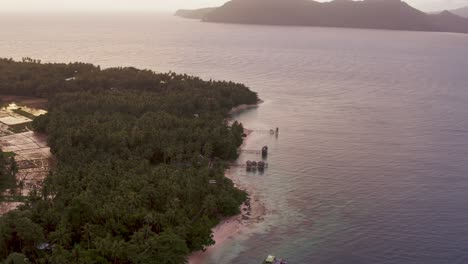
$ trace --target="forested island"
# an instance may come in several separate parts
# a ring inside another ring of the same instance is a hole
[[[0,258],[9,263],[148,263],[174,264],[185,263],[188,254],[213,244],[211,229],[224,217],[238,214],[240,205],[246,198],[246,193],[235,188],[232,182],[223,175],[229,161],[237,158],[237,149],[243,141],[243,127],[238,122],[228,126],[226,118],[230,109],[238,105],[258,103],[258,95],[241,84],[222,81],[205,81],[200,78],[172,73],[160,73],[132,68],[118,68],[102,69],[95,65],[81,63],[59,64],[44,64],[39,61],[28,59],[18,62],[11,59],[0,59],[0,94],[42,97],[48,100],[48,113],[34,119],[33,126],[36,131],[46,133],[57,164],[40,189],[33,192],[23,206],[2,216],[0,220]],[[1,170],[1,177],[12,173],[8,159],[0,158],[0,165],[9,170]]]
[[[447,11],[436,14],[428,14],[414,8],[400,0],[366,0],[362,1],[342,0],[337,0],[326,2],[319,2],[308,0],[232,0],[221,6],[208,12],[197,10],[190,11],[184,10],[183,17],[190,18],[198,18],[203,15],[202,20],[208,22],[246,24],[279,25],[360,28],[419,31],[451,32],[468,33],[468,19],[459,16]]]
[[[191,10],[183,9],[179,10],[174,14],[177,16],[178,16],[190,19],[202,19],[209,13],[215,10],[215,8],[200,8],[202,9]]]

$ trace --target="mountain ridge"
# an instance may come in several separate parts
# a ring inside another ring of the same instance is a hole
[[[335,27],[400,30],[468,33],[468,19],[458,16],[447,11],[437,14],[428,14],[417,9],[400,0],[366,0],[362,1],[342,0],[336,0],[328,2],[320,2],[305,0],[231,0],[222,6],[211,10],[198,19],[208,22],[242,24],[279,25]]]
[[[456,9],[451,10],[449,11],[455,14],[463,17],[468,18],[468,6],[464,6],[466,7],[463,7]]]

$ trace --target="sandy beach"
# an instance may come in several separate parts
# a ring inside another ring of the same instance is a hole
[[[226,176],[235,182],[236,187],[245,191],[249,194],[247,201],[241,205],[241,214],[225,219],[213,229],[213,238],[216,243],[205,251],[194,252],[188,259],[188,264],[203,264],[206,259],[210,254],[212,252],[216,250],[228,241],[232,239],[248,226],[261,222],[266,212],[266,208],[260,201],[259,197],[245,186],[240,185],[234,174],[229,169],[226,173]]]

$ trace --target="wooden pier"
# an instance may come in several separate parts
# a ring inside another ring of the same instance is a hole
[[[241,153],[250,154],[261,155],[262,153],[262,151],[260,150],[242,150],[240,151]]]
[[[278,135],[279,133],[279,128],[275,128],[277,129],[253,129],[250,131],[254,132],[259,133],[264,133],[274,135]]]
[[[239,163],[235,162],[237,163],[231,163],[230,166],[233,167],[247,168],[248,167],[246,163]],[[268,168],[269,164],[265,162],[264,168]]]

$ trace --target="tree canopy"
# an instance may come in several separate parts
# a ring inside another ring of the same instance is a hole
[[[228,161],[237,158],[237,149],[242,143],[243,127],[238,122],[228,126],[226,119],[229,109],[242,104],[252,104],[258,101],[257,95],[242,84],[220,81],[204,81],[196,77],[171,73],[160,73],[132,68],[101,69],[94,65],[78,63],[64,64],[45,64],[29,59],[18,62],[4,58],[0,63],[0,93],[16,95],[37,96],[48,99],[48,114],[36,118],[33,124],[36,131],[47,133],[51,150],[57,160],[56,168],[43,184],[43,188],[30,198],[26,204],[0,218],[0,257],[10,263],[147,263],[175,264],[185,263],[187,255],[192,251],[201,250],[213,244],[211,229],[223,217],[239,214],[239,207],[247,195],[234,187],[232,182],[223,175]],[[217,184],[209,184],[214,179]]]

